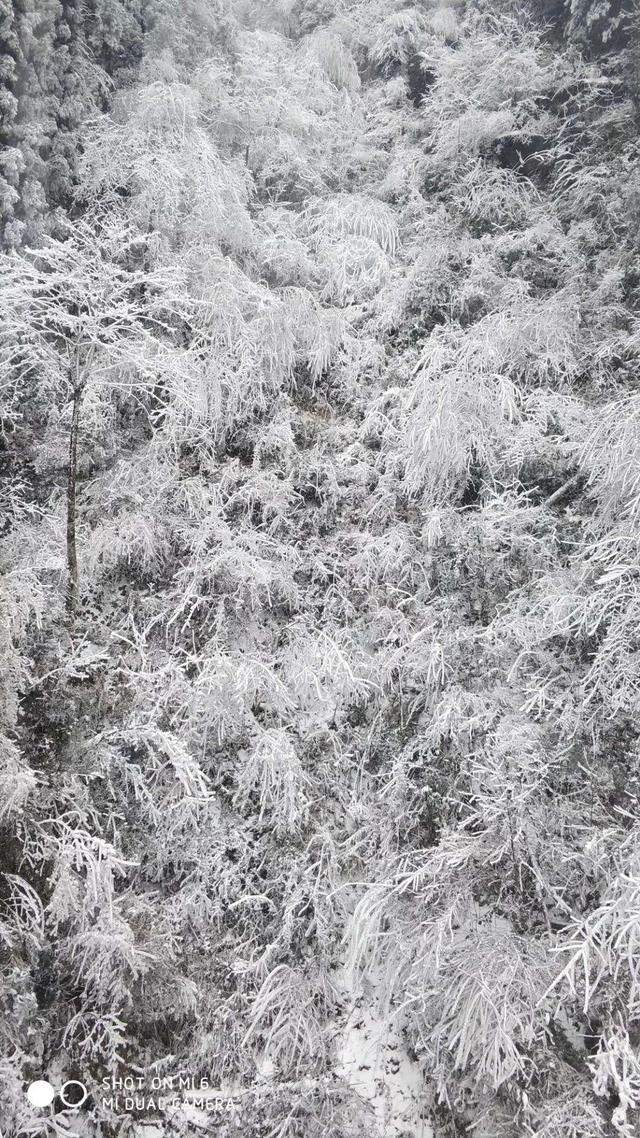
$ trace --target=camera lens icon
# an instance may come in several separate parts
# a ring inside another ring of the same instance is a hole
[[[66,1081],[57,1092],[54,1086],[48,1080],[36,1080],[29,1085],[26,1091],[26,1096],[31,1105],[39,1109],[43,1109],[50,1105],[57,1095],[63,1105],[69,1109],[78,1109],[84,1104],[88,1097],[89,1093],[85,1085],[79,1080],[72,1079]]]
[[[31,1105],[40,1109],[47,1107],[52,1103],[55,1096],[55,1089],[51,1083],[45,1080],[36,1080],[28,1086],[26,1093],[27,1098]]]
[[[63,1105],[70,1109],[77,1109],[83,1105],[88,1097],[89,1093],[85,1085],[78,1080],[71,1079],[66,1081],[61,1087],[58,1092],[58,1096]]]

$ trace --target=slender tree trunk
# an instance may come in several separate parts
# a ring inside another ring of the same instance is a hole
[[[76,496],[77,474],[77,448],[80,419],[80,410],[84,384],[74,386],[72,417],[69,441],[69,453],[67,477],[67,523],[66,534],[67,580],[66,611],[72,618],[77,610],[78,596],[78,569],[76,535]]]

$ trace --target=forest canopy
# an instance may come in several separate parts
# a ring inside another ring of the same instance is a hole
[[[3,1138],[157,1138],[215,1133],[223,1138],[634,1138],[640,1125],[640,20],[630,0],[469,0],[0,0],[0,1128]],[[39,1107],[26,1092],[37,1079],[52,1084],[54,1101]],[[67,1102],[58,1089],[75,1081],[87,1094]]]

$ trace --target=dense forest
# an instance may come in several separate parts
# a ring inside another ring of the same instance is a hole
[[[640,1116],[640,14],[629,0],[7,0],[0,0],[0,1127],[1,1138],[455,1138],[638,1138]],[[54,1088],[38,1101],[32,1083]]]

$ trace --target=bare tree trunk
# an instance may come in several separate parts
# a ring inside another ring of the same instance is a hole
[[[76,495],[77,473],[77,448],[80,419],[80,409],[84,384],[74,386],[72,417],[69,441],[69,454],[67,476],[67,520],[66,535],[67,581],[66,609],[68,614],[73,617],[77,609],[78,597],[78,569],[76,535]]]

